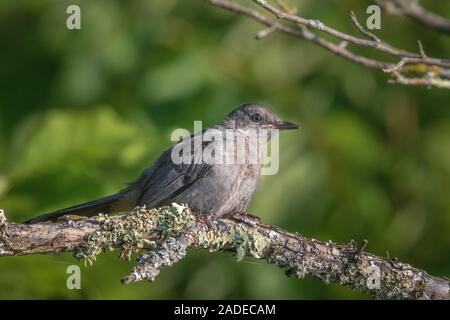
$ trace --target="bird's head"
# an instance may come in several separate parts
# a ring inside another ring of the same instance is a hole
[[[271,130],[299,129],[299,126],[293,123],[282,120],[271,110],[267,107],[256,104],[245,104],[240,106],[230,113],[226,117],[222,124],[220,124],[227,128],[240,129],[253,129],[257,128]]]

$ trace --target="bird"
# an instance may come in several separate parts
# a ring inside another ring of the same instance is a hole
[[[109,214],[130,211],[136,207],[156,208],[175,203],[186,204],[193,212],[220,217],[231,217],[235,214],[244,214],[259,183],[262,165],[262,148],[278,130],[299,129],[298,125],[281,119],[268,107],[254,103],[248,103],[239,106],[226,116],[224,120],[211,127],[184,138],[163,152],[152,165],[145,169],[137,179],[115,194],[38,216],[25,222],[31,224],[49,221],[53,222],[64,215],[87,216],[94,216],[100,213]],[[245,160],[240,159],[240,154]]]

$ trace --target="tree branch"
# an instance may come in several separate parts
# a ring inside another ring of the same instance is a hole
[[[347,34],[328,26],[319,20],[305,18],[295,14],[280,0],[273,5],[267,0],[251,0],[256,4],[279,20],[288,22],[284,23],[272,20],[264,14],[247,6],[241,5],[231,0],[206,0],[211,4],[226,10],[249,17],[266,26],[265,30],[258,32],[256,38],[260,39],[276,31],[282,32],[292,36],[304,39],[324,48],[329,51],[346,59],[369,68],[380,70],[391,75],[391,82],[409,85],[423,86],[450,89],[450,60],[426,56],[421,43],[417,53],[397,48],[382,40],[373,34],[365,30],[358,21],[355,14],[351,11],[351,20],[360,33],[365,37],[363,38]],[[355,53],[348,49],[348,44],[372,48],[400,61],[395,63],[369,58]],[[338,39],[340,43],[330,41],[319,35],[320,31]]]
[[[450,299],[450,284],[447,279],[432,276],[421,270],[393,259],[382,258],[365,252],[366,240],[359,249],[353,240],[345,246],[306,238],[299,234],[284,231],[274,226],[262,224],[255,220],[244,216],[238,216],[232,219],[220,219],[213,216],[195,215],[186,207],[175,204],[171,206],[155,209],[136,208],[130,215],[109,217],[101,214],[97,217],[74,220],[67,216],[54,223],[44,223],[28,225],[7,222],[0,213],[0,256],[11,256],[37,254],[53,254],[65,251],[72,251],[77,258],[84,259],[86,264],[92,264],[98,254],[116,248],[120,249],[120,257],[128,260],[133,252],[145,250],[137,259],[138,265],[121,281],[126,284],[142,280],[153,281],[162,268],[170,266],[183,259],[188,250],[206,249],[210,251],[223,251],[233,253],[239,261],[247,256],[262,260],[277,265],[289,275],[294,275],[301,278],[309,274],[327,283],[331,282],[350,287],[354,290],[364,292],[378,298],[415,299]]]
[[[375,2],[387,12],[391,14],[398,15],[402,15],[410,17],[421,23],[426,26],[449,35],[450,35],[450,20],[436,14],[432,12],[428,11],[421,6],[418,0],[375,0]]]

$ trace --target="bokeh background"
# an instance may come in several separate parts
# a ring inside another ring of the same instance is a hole
[[[38,214],[113,193],[135,178],[170,142],[170,132],[177,127],[193,129],[193,120],[204,120],[205,125],[213,124],[238,105],[245,102],[260,102],[270,106],[285,118],[302,124],[302,131],[284,133],[280,138],[280,169],[277,176],[264,176],[250,207],[263,221],[322,240],[338,242],[369,240],[367,250],[382,256],[397,257],[437,275],[450,276],[450,95],[448,91],[387,84],[385,76],[339,58],[307,42],[277,33],[257,42],[253,35],[262,28],[254,22],[210,6],[205,1],[147,0],[123,1],[2,0],[0,4],[0,207],[5,209],[9,220],[22,221]],[[370,298],[336,285],[327,285],[310,277],[300,280],[286,277],[277,267],[249,259],[237,263],[231,255],[190,252],[185,260],[161,273],[156,282],[122,286],[119,281],[135,263],[118,260],[116,252],[101,255],[92,267],[82,267],[82,290],[66,289],[66,266],[78,263],[70,254],[0,258],[0,298],[114,299],[217,298],[299,299]],[[382,30],[375,33],[400,47],[416,51],[419,38],[430,55],[450,58],[450,39],[418,25],[406,18],[388,16],[382,13]],[[358,34],[348,17],[351,9],[364,21],[366,7],[372,2],[356,0],[338,1],[290,0],[304,16],[318,18],[343,31]],[[69,32],[66,27],[66,9],[69,4],[79,4],[82,12],[82,30]],[[450,1],[421,1],[428,8],[450,17]],[[372,51],[356,49],[373,57]]]

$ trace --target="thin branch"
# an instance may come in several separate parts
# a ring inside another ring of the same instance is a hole
[[[383,52],[399,58],[404,58],[406,57],[419,59],[423,57],[415,53],[396,48],[383,41],[370,39],[369,40],[349,35],[328,26],[319,20],[309,19],[286,13],[278,9],[274,6],[270,5],[269,1],[265,0],[251,0],[253,1],[277,17],[277,18],[293,22],[307,27],[309,26],[313,28],[326,33],[337,38],[357,45],[371,47]],[[445,67],[450,67],[450,60],[431,58],[423,59],[419,62],[427,64]],[[362,28],[358,22],[359,28]]]
[[[389,82],[392,83],[397,83],[405,85],[421,86],[428,87],[435,87],[444,89],[449,88],[450,88],[450,82],[449,80],[445,80],[435,76],[430,75],[428,78],[417,78],[405,77],[400,73],[395,70],[392,71],[392,72],[394,76],[394,79],[390,79]]]
[[[251,0],[277,18],[295,24],[289,25],[275,21],[256,10],[229,0],[206,0],[211,4],[226,10],[249,17],[266,26],[270,32],[279,31],[314,43],[337,55],[341,56],[351,61],[367,67],[390,73],[394,76],[393,71],[400,72],[403,77],[407,77],[410,72],[421,76],[421,82],[428,82],[428,86],[435,86],[437,79],[439,88],[450,89],[448,84],[450,65],[450,60],[430,57],[424,54],[423,45],[419,45],[419,54],[397,48],[380,39],[375,35],[365,30],[357,20],[356,15],[352,12],[351,19],[355,26],[366,38],[362,38],[344,33],[328,26],[319,20],[305,18],[291,13],[285,9],[280,9],[265,0]],[[399,59],[398,64],[374,59],[359,55],[349,50],[347,44],[369,47],[395,58]],[[309,28],[321,32],[326,33],[340,40],[339,45],[322,37],[317,33],[310,31]],[[404,82],[404,84],[415,85],[416,81]]]
[[[377,298],[414,299],[450,299],[450,284],[447,279],[432,276],[424,271],[393,259],[379,257],[366,252],[367,240],[363,241],[360,248],[352,241],[343,245],[309,239],[297,233],[288,232],[274,226],[263,224],[252,218],[241,215],[231,219],[220,219],[213,216],[195,215],[186,207],[175,204],[171,206],[155,209],[137,208],[128,215],[111,217],[102,215],[92,218],[80,218],[76,220],[66,217],[54,223],[44,223],[29,225],[12,223],[2,220],[0,242],[0,257],[36,254],[53,254],[65,251],[72,251],[75,257],[82,259],[88,264],[92,264],[98,254],[116,248],[120,250],[120,257],[129,259],[134,252],[146,250],[137,259],[137,266],[121,281],[126,284],[142,280],[154,281],[162,269],[181,261],[190,250],[206,249],[211,252],[220,251],[233,253],[238,261],[246,257],[252,257],[279,266],[286,274],[302,278],[306,275],[314,276],[327,284],[331,282],[350,287],[354,290],[367,293]]]
[[[255,37],[258,40],[262,39],[267,36],[271,34],[277,30],[275,26],[272,26],[258,32]]]
[[[351,11],[351,18],[354,24],[361,33],[367,37],[378,43],[382,43],[382,42],[377,36],[372,33],[365,30],[362,26],[357,19],[356,15],[355,15],[354,11]]]
[[[427,10],[423,8],[420,4],[418,0],[374,0],[378,5],[385,9],[385,11],[391,14],[408,16],[412,18],[426,26],[432,28],[436,30],[450,35],[450,20]]]
[[[422,42],[419,39],[418,41],[419,51],[421,55],[422,58],[426,58],[427,56],[424,50]]]

